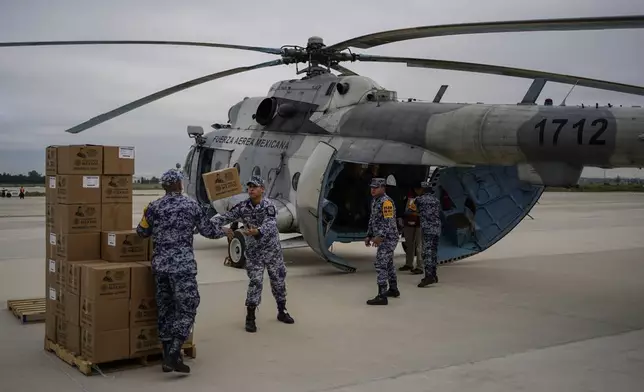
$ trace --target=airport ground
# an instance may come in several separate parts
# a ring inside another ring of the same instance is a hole
[[[364,301],[375,294],[374,250],[360,244],[336,245],[334,250],[357,265],[356,274],[342,274],[316,257],[309,248],[287,250],[289,309],[297,323],[288,326],[275,321],[275,306],[266,277],[257,334],[244,332],[246,272],[223,266],[227,241],[195,238],[202,298],[195,330],[198,358],[188,361],[194,373],[186,377],[162,373],[158,366],[87,377],[43,350],[44,324],[22,325],[8,310],[0,311],[0,377],[1,391],[174,391],[178,390],[205,391],[440,391],[642,391],[644,375],[644,193],[552,193],[545,193],[530,215],[514,231],[483,254],[439,268],[440,282],[436,287],[416,288],[419,277],[399,272],[402,296],[385,307],[368,307]],[[44,198],[0,199],[0,300],[44,296]],[[137,220],[144,205],[155,196],[135,196],[134,215]],[[394,259],[399,267],[405,259],[399,246]]]

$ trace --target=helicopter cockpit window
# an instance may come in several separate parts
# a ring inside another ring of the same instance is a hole
[[[190,150],[186,157],[186,160],[183,168],[183,172],[185,176],[189,177],[191,173],[192,164],[194,155],[196,150],[194,146],[193,145]]]
[[[237,170],[239,175],[240,173],[241,175],[241,171],[239,163],[235,163],[234,166]]]
[[[255,166],[253,169],[252,175],[253,174],[255,176],[261,176],[261,170],[259,166]]]
[[[293,190],[297,191],[298,184],[299,182],[300,172],[297,172],[293,175],[292,180],[292,184]]]

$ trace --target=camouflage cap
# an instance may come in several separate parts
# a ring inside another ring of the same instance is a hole
[[[161,180],[160,180],[162,185],[167,186],[175,183],[180,182],[183,180],[183,174],[179,171],[175,169],[171,169],[167,171],[161,176]]]
[[[372,178],[370,185],[371,189],[372,188],[384,187],[386,184],[386,180],[383,178]]]
[[[246,185],[250,185],[262,187],[264,186],[264,182],[262,178],[259,176],[254,175],[247,181]]]

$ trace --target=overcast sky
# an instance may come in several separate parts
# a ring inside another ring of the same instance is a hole
[[[186,125],[202,125],[206,130],[214,122],[226,122],[228,108],[246,96],[265,95],[274,81],[295,78],[295,66],[284,66],[248,72],[218,80],[172,95],[76,135],[66,134],[64,130],[89,118],[156,91],[190,79],[229,68],[271,60],[278,56],[244,51],[192,47],[111,45],[107,46],[79,46],[0,48],[0,172],[43,171],[45,145],[79,143],[130,145],[136,146],[136,172],[140,175],[156,175],[182,161],[191,142],[186,133]],[[272,1],[163,0],[145,1],[0,0],[0,41],[119,39],[191,40],[277,47],[297,44],[305,47],[308,36],[323,36],[327,45],[360,35],[390,29],[437,24],[516,19],[644,14],[644,0],[492,0],[480,1],[460,0],[438,1],[327,0],[318,2]],[[423,39],[380,46],[362,53],[458,60],[546,70],[644,86],[644,30],[636,30],[487,34]],[[463,102],[518,103],[530,84],[531,80],[449,71],[408,68],[401,64],[344,64],[360,74],[370,76],[384,86],[397,91],[400,98],[432,99],[441,84],[450,85],[442,101]],[[568,98],[566,103],[644,105],[644,98],[579,87]],[[538,101],[551,96],[557,105],[569,90],[569,86],[548,83]],[[641,170],[621,170],[620,175],[644,177]],[[600,169],[585,175],[604,175]]]

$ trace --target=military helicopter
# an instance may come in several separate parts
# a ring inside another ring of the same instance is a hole
[[[462,259],[484,251],[509,233],[531,210],[547,186],[575,186],[584,167],[641,167],[644,162],[644,113],[641,109],[609,107],[572,107],[535,104],[547,81],[640,95],[644,95],[643,87],[556,73],[474,63],[353,53],[350,48],[364,49],[407,40],[449,35],[533,31],[616,29],[643,28],[644,16],[605,17],[489,22],[416,27],[369,34],[326,47],[321,37],[310,37],[306,47],[290,46],[271,48],[217,43],[174,41],[69,41],[0,43],[1,47],[55,45],[134,44],[183,45],[247,50],[277,55],[279,59],[217,72],[162,90],[67,129],[71,133],[77,133],[163,97],[203,83],[240,73],[280,65],[296,64],[296,72],[304,77],[273,83],[266,96],[244,98],[229,109],[227,123],[215,124],[207,134],[200,126],[188,126],[188,135],[195,140],[187,155],[184,166],[186,192],[209,209],[210,214],[225,211],[248,196],[244,193],[210,203],[205,192],[202,173],[235,166],[243,181],[253,175],[262,175],[266,182],[266,195],[278,208],[277,222],[280,233],[296,233],[295,237],[283,241],[283,248],[308,246],[333,266],[351,273],[357,268],[330,250],[333,243],[363,241],[368,223],[370,198],[368,186],[371,176],[387,177],[388,192],[396,201],[399,213],[405,204],[406,190],[429,178],[443,206],[443,230],[438,250],[439,264]],[[339,64],[356,61],[405,64],[410,67],[445,69],[534,79],[521,101],[513,104],[469,104],[440,102],[447,86],[442,86],[432,102],[399,102],[396,92]],[[238,230],[228,246],[232,266],[244,267],[244,237]],[[298,63],[307,63],[307,67],[299,71]]]

